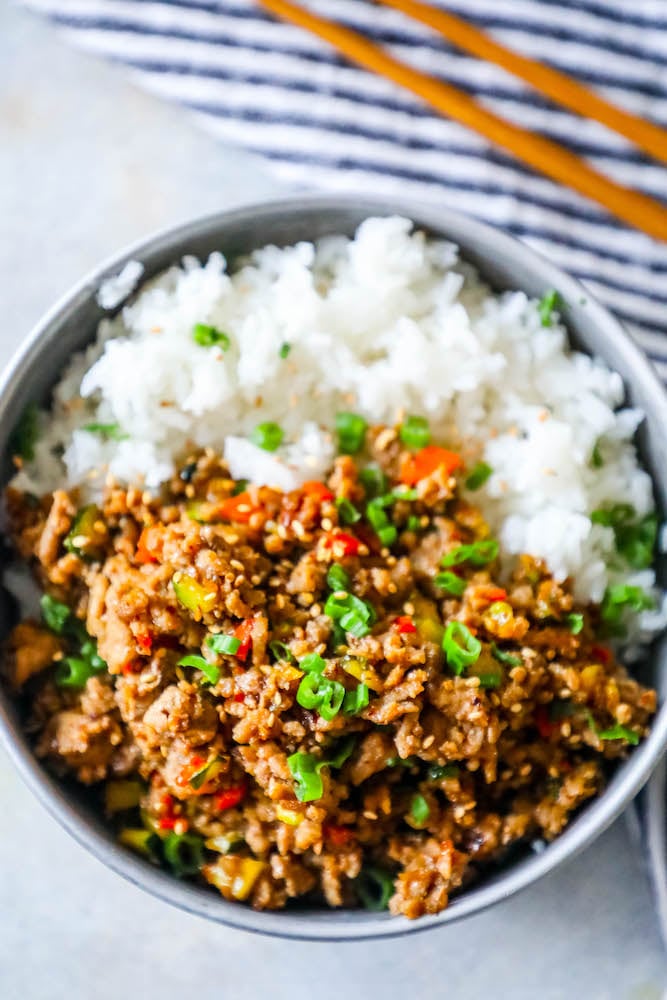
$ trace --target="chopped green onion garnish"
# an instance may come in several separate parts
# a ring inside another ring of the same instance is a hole
[[[360,683],[354,690],[346,692],[343,702],[343,714],[347,716],[357,715],[367,707],[369,703],[369,687],[364,683]]]
[[[291,344],[285,341],[281,346],[279,350],[279,355],[281,359],[286,359],[291,351]]]
[[[69,607],[63,603],[56,600],[46,593],[40,598],[40,603],[43,619],[48,628],[57,634],[62,634],[69,619],[71,614]]]
[[[421,518],[417,515],[410,514],[408,518],[407,523],[407,530],[414,532],[419,532],[422,528],[422,523]]]
[[[480,461],[472,470],[465,482],[467,489],[471,491],[475,491],[481,488],[486,482],[492,474],[493,470],[487,463]]]
[[[249,483],[248,479],[241,479],[236,481],[232,492],[232,496],[237,496],[246,491]]]
[[[296,659],[286,644],[278,640],[269,641],[268,647],[271,653],[277,661],[284,660],[292,664],[296,664]]]
[[[335,592],[344,591],[348,591],[351,583],[349,575],[341,565],[334,563],[328,569],[326,580],[328,587]]]
[[[600,740],[616,740],[623,739],[634,746],[639,744],[639,735],[632,730],[620,724],[616,724],[611,727],[598,733]]]
[[[582,613],[571,613],[565,616],[565,621],[569,627],[572,634],[577,635],[583,630],[584,624],[584,617]]]
[[[58,663],[55,674],[55,683],[60,687],[83,688],[90,677],[99,672],[99,670],[94,668],[89,660],[77,657],[66,657]]]
[[[440,565],[444,568],[468,562],[475,566],[481,567],[495,560],[499,552],[499,543],[493,539],[487,539],[467,545],[461,545],[452,550],[442,558]]]
[[[428,767],[427,776],[431,781],[436,781],[455,778],[459,776],[460,770],[458,766],[454,764],[449,764],[443,765],[433,764]]]
[[[339,596],[335,593],[329,596],[325,605],[324,613],[340,624],[341,628],[357,638],[361,638],[370,632],[370,626],[374,623],[376,616],[373,608],[367,603],[351,594]]]
[[[639,520],[634,520],[636,516],[635,508],[628,504],[618,504],[608,508],[598,509],[591,514],[592,522],[614,529],[616,549],[632,568],[640,569],[649,567],[652,563],[657,534],[658,523],[656,515],[652,513]]]
[[[422,827],[427,822],[430,815],[430,808],[424,796],[418,793],[413,796],[410,809],[410,814],[415,823]]]
[[[326,679],[320,672],[311,672],[305,674],[300,683],[296,698],[298,704],[309,710],[317,710],[320,716],[330,722],[338,713],[342,707],[346,692],[345,687],[337,681]]]
[[[374,866],[365,866],[355,881],[354,885],[357,896],[364,908],[372,912],[381,912],[388,908],[389,901],[394,892],[394,882],[392,876],[382,869]]]
[[[255,427],[250,436],[252,443],[266,451],[271,452],[276,451],[283,441],[284,433],[281,427],[277,424],[273,422],[264,422]]]
[[[479,657],[482,647],[480,641],[472,635],[468,628],[461,621],[451,621],[446,629],[442,641],[442,646],[448,665],[456,675],[461,675],[466,667],[475,663]]]
[[[400,439],[408,448],[416,450],[423,448],[429,444],[431,439],[431,435],[428,421],[424,418],[419,416],[408,416],[400,427],[399,434]]]
[[[227,655],[235,655],[241,645],[241,641],[237,638],[231,635],[223,634],[211,634],[205,640],[208,647],[216,653]]]
[[[597,469],[602,468],[604,464],[604,459],[602,455],[599,442],[596,442],[592,451],[591,458],[591,466]]]
[[[229,336],[225,333],[212,326],[200,323],[197,323],[193,328],[192,334],[194,340],[199,346],[206,347],[219,346],[223,351],[227,351],[231,344]]]
[[[335,422],[338,439],[339,451],[344,454],[357,454],[364,445],[367,423],[365,419],[359,415],[349,412],[341,412],[336,414]]]
[[[194,654],[188,654],[180,659],[176,665],[183,666],[192,667],[199,670],[203,673],[210,684],[216,684],[219,680],[221,675],[220,670],[217,666],[208,662],[204,657]]]
[[[447,570],[439,573],[435,576],[434,581],[435,585],[453,595],[459,598],[464,592],[467,585],[467,581],[459,576],[451,570]]]
[[[338,510],[340,522],[347,525],[354,524],[360,520],[362,515],[354,506],[348,498],[341,497],[336,499],[335,503]]]
[[[389,524],[377,530],[378,537],[383,546],[390,547],[396,540],[398,536],[397,528],[393,524]]]
[[[81,429],[87,432],[99,434],[103,439],[108,440],[120,441],[128,439],[129,435],[123,431],[118,423],[99,423],[94,422],[84,425]]]
[[[494,658],[505,665],[512,666],[521,666],[523,662],[521,658],[513,655],[512,654],[497,647],[496,643],[491,643],[491,651]]]
[[[364,468],[359,471],[359,479],[365,490],[367,497],[370,499],[385,493],[387,485],[387,478],[384,473],[378,466],[371,465]]]
[[[389,546],[395,542],[398,534],[396,527],[390,522],[384,508],[394,502],[395,496],[391,495],[376,497],[368,502],[366,508],[366,515],[370,523],[383,545]]]
[[[600,610],[602,621],[613,630],[620,626],[623,613],[626,609],[637,613],[643,610],[654,608],[654,602],[651,596],[647,594],[639,586],[617,584],[608,587],[604,595]]]
[[[326,662],[322,657],[315,653],[311,653],[302,658],[299,662],[299,668],[308,673],[322,674],[326,667]]]
[[[32,403],[27,405],[13,430],[8,443],[8,450],[11,455],[16,455],[27,461],[32,461],[35,456],[35,446],[38,435],[38,410],[36,405]]]
[[[503,677],[501,670],[487,670],[483,672],[480,670],[476,670],[472,675],[478,678],[480,687],[486,689],[491,689],[499,687],[502,683]]]
[[[189,781],[190,786],[196,790],[201,789],[211,775],[210,773],[213,768],[218,762],[218,758],[216,757],[207,762],[190,776]]]
[[[323,791],[323,781],[317,767],[320,762],[313,754],[298,752],[287,758],[288,766],[296,784],[295,791],[297,799],[301,802],[307,802],[321,798]]]
[[[203,838],[195,834],[190,833],[178,834],[170,832],[163,842],[164,857],[176,878],[196,874],[201,869],[203,862]]]
[[[538,307],[542,327],[551,327],[553,323],[553,311],[558,308],[561,302],[559,293],[552,289],[547,291],[540,301]]]

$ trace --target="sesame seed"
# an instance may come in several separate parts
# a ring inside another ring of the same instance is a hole
[[[329,531],[333,528],[333,523],[330,518],[322,518],[321,525],[324,531]]]

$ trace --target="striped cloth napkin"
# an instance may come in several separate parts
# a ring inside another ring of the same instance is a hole
[[[25,6],[48,15],[74,44],[125,64],[137,82],[151,92],[187,106],[205,128],[224,141],[262,154],[278,177],[301,186],[412,197],[461,209],[516,234],[579,278],[622,319],[667,380],[667,246],[622,225],[583,198],[535,174],[458,124],[440,117],[393,84],[339,60],[325,44],[298,29],[271,19],[251,0],[22,0]],[[432,0],[493,33],[508,46],[570,73],[633,112],[667,126],[667,0],[437,0]],[[499,69],[454,50],[427,29],[369,0],[302,0],[311,9],[366,33],[402,59],[475,95],[497,113],[569,146],[616,180],[667,200],[667,167],[652,162],[603,127],[553,107],[520,82]]]

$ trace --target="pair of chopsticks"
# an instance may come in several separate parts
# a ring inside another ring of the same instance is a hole
[[[421,72],[394,58],[362,34],[319,16],[288,0],[258,0],[261,5],[282,19],[294,23],[326,41],[350,60],[393,81],[420,97],[442,114],[454,119],[507,150],[538,171],[600,204],[620,219],[656,238],[667,241],[667,207],[656,200],[616,183],[558,144],[511,123],[485,109],[472,98],[455,87]],[[460,18],[416,0],[377,0],[380,4],[393,8],[430,27],[459,48],[496,64],[520,78],[555,102],[583,116],[594,119],[618,133],[655,158],[667,161],[667,131],[615,106],[565,74],[515,53]]]

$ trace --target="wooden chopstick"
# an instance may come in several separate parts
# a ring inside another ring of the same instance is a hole
[[[457,47],[489,62],[494,63],[523,80],[553,101],[584,117],[595,120],[628,139],[638,147],[657,159],[667,161],[667,131],[616,106],[562,72],[523,56],[497,42],[493,38],[457,16],[446,11],[414,0],[376,0],[381,4],[395,9],[432,28]]]
[[[506,149],[538,171],[599,203],[620,219],[656,238],[667,241],[667,208],[654,199],[617,184],[556,143],[512,124],[482,107],[475,100],[453,86],[422,73],[397,60],[359,33],[318,16],[288,0],[258,0],[262,6],[276,15],[309,31],[326,41],[349,59],[389,79],[419,96],[441,113],[458,121]]]

